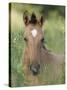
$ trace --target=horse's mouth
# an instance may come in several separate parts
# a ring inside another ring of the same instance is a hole
[[[39,72],[32,72],[32,75],[36,76],[39,75]]]
[[[35,76],[39,75],[40,71],[35,69],[31,71],[32,75]]]

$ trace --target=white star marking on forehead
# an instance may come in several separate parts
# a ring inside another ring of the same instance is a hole
[[[35,38],[37,35],[37,30],[35,29],[34,28],[31,32],[33,37]]]

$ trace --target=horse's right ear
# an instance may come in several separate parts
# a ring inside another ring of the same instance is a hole
[[[28,11],[25,11],[23,14],[23,20],[25,25],[28,25],[29,21],[29,16],[27,15],[29,15]]]

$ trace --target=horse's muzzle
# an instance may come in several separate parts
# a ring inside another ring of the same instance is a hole
[[[36,65],[30,65],[30,71],[31,71],[33,75],[38,75],[40,70],[40,65],[38,64]]]

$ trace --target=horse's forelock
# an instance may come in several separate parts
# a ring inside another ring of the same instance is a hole
[[[36,15],[33,13],[32,12],[31,18],[29,22],[29,23],[34,24],[38,23],[37,22]]]

